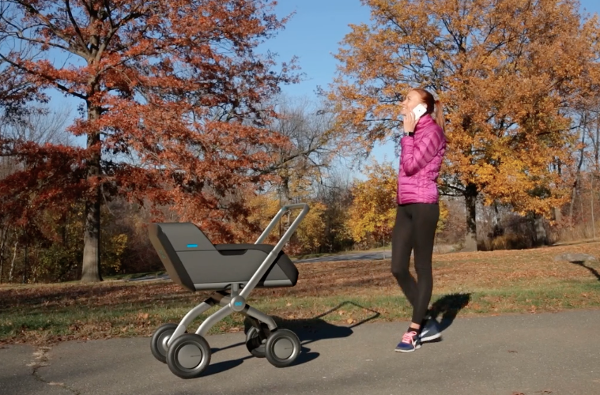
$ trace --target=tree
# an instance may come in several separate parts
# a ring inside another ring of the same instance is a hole
[[[270,127],[276,133],[286,137],[289,141],[289,145],[281,145],[276,153],[275,159],[272,170],[278,177],[275,183],[278,189],[280,201],[286,203],[294,200],[305,200],[314,194],[314,186],[323,181],[335,155],[339,152],[340,136],[333,133],[331,128],[333,116],[321,107],[304,99],[293,100],[280,94],[272,102],[277,115]]]
[[[396,214],[396,208],[397,172],[390,163],[379,164],[375,161],[372,165],[366,166],[367,180],[356,182],[353,188],[353,203],[350,209],[349,224],[353,239],[358,243],[380,245],[390,241]]]
[[[230,238],[228,220],[244,210],[230,197],[250,184],[264,182],[266,169],[272,164],[272,151],[287,140],[265,128],[269,115],[261,107],[262,102],[276,94],[281,84],[294,82],[293,64],[283,64],[278,72],[273,56],[257,54],[257,46],[281,29],[287,19],[278,19],[272,12],[273,3],[266,0],[152,0],[91,0],[84,2],[41,0],[4,0],[0,6],[0,59],[8,65],[4,71],[7,80],[16,75],[36,87],[38,92],[53,89],[81,102],[79,116],[67,131],[76,136],[87,136],[86,148],[5,139],[0,140],[0,151],[5,155],[12,155],[25,165],[25,170],[5,178],[0,185],[0,207],[26,219],[33,212],[50,207],[68,207],[72,201],[84,201],[84,245],[82,281],[100,281],[100,209],[102,203],[117,195],[139,203],[150,202],[153,206],[170,205],[182,213],[182,219],[195,221],[210,233],[215,231],[222,240]]]
[[[570,130],[571,112],[586,96],[593,95],[598,81],[598,25],[596,17],[583,20],[578,13],[578,3],[574,0],[362,0],[371,10],[373,23],[353,26],[337,56],[342,65],[328,97],[337,104],[339,127],[350,128],[366,145],[387,138],[402,124],[399,120],[400,103],[409,88],[419,86],[434,90],[445,105],[448,148],[441,181],[444,193],[465,197],[469,240],[476,241],[476,203],[480,197],[487,205],[495,202],[512,205],[517,212],[548,216],[551,208],[560,206],[568,197],[568,182],[560,175],[572,162],[571,153],[575,144],[574,135]]]
[[[316,200],[325,205],[326,209],[322,216],[325,226],[325,232],[324,239],[320,247],[322,252],[336,252],[348,249],[354,244],[348,225],[349,214],[352,203],[352,187],[347,170],[343,168],[339,167],[329,171],[327,179],[321,184],[317,185],[317,195]]]

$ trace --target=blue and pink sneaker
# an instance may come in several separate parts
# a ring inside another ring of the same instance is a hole
[[[403,336],[401,341],[396,347],[395,351],[400,352],[412,352],[421,347],[421,342],[419,338],[418,330],[414,330],[410,329]]]

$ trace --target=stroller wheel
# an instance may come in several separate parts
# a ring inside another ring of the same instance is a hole
[[[181,378],[186,379],[199,377],[209,364],[211,357],[211,350],[207,342],[202,336],[195,334],[183,334],[182,336],[174,340],[167,352],[167,364],[172,373]]]
[[[168,323],[169,324],[164,324],[157,328],[153,334],[151,340],[151,350],[154,357],[162,363],[166,363],[167,348],[166,343],[177,327],[177,324]]]
[[[265,354],[268,361],[275,367],[285,367],[290,365],[295,361],[301,350],[301,344],[296,334],[290,330],[284,329],[279,329],[272,333],[267,340],[265,347]]]
[[[250,327],[246,334],[246,346],[248,350],[254,357],[261,358],[265,358],[265,347],[266,341],[268,334],[268,327],[264,324],[261,323],[262,331],[255,327]]]

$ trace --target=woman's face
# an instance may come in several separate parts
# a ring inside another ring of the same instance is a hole
[[[424,104],[419,94],[415,91],[410,91],[406,96],[404,101],[401,104],[401,111],[400,113],[404,116],[405,116],[411,112],[418,104],[422,103]]]

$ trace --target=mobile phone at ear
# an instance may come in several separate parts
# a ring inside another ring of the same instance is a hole
[[[413,110],[413,114],[415,115],[415,119],[417,120],[428,111],[425,105],[423,104],[418,104]]]

